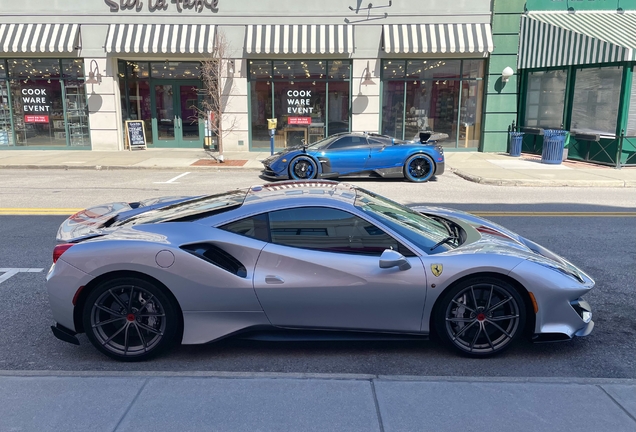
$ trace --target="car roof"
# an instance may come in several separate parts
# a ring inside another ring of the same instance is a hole
[[[313,198],[334,199],[353,204],[357,195],[356,189],[353,185],[326,180],[310,181],[286,181],[261,185],[252,186],[248,191],[243,204],[243,207],[253,204],[263,203],[267,201],[298,199],[309,199]]]

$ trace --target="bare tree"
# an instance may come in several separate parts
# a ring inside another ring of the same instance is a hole
[[[197,107],[198,119],[206,122],[211,135],[216,136],[218,145],[218,160],[223,163],[223,141],[238,125],[238,118],[234,115],[226,114],[226,110],[231,100],[234,89],[234,62],[231,58],[230,47],[225,34],[221,31],[217,31],[213,48],[213,52],[208,55],[201,64],[201,78],[203,87],[200,91],[202,95],[201,108]]]

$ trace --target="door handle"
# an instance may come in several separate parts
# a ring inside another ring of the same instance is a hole
[[[180,127],[178,125],[178,118],[175,114],[174,119],[174,127],[176,128]]]
[[[277,276],[271,275],[267,275],[265,278],[265,282],[268,284],[283,284],[284,282],[285,281],[281,278]]]
[[[182,128],[182,121],[181,117],[178,117],[178,120],[179,128]]]

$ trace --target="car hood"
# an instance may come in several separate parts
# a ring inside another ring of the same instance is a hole
[[[466,229],[473,230],[479,234],[479,239],[461,246],[448,252],[460,254],[481,253],[502,254],[526,259],[571,275],[582,282],[591,278],[580,269],[562,257],[542,246],[489,220],[462,211],[440,207],[419,206],[412,209],[421,213],[450,219],[459,223]]]
[[[185,196],[177,197],[167,197],[155,198],[137,202],[115,202],[101,205],[85,209],[71,216],[62,223],[58,230],[56,238],[58,242],[76,242],[88,238],[98,236],[113,230],[109,228],[113,223],[123,221],[132,217],[149,211],[179,203],[197,197],[189,197]]]

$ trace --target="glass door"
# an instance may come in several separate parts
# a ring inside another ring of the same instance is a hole
[[[194,148],[203,146],[203,122],[198,121],[199,91],[200,83],[191,81],[155,80],[152,84],[151,100],[152,106],[152,124],[154,140],[153,144],[157,147],[189,147]]]

